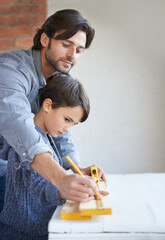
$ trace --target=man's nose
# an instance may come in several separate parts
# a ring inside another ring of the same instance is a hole
[[[73,60],[75,59],[76,55],[76,50],[73,48],[72,48],[68,51],[67,56],[67,57]]]

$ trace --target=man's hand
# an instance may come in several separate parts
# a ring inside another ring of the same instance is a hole
[[[48,181],[58,188],[60,198],[78,202],[86,202],[92,199],[95,199],[95,193],[99,191],[96,185],[96,178],[84,176],[81,176],[77,174],[69,175],[67,173],[52,157],[50,153],[41,153],[43,154],[36,155],[31,166],[35,171]],[[81,169],[84,173],[85,175],[89,175],[90,170],[90,166],[89,168]],[[105,179],[105,176],[102,170],[100,168],[98,169],[99,173],[99,177],[101,176],[102,179]],[[101,193],[100,191],[101,194],[106,195],[106,192]]]
[[[97,191],[99,191],[95,183],[97,179],[90,177],[84,177],[77,174],[69,175],[67,173],[52,157],[50,153],[41,153],[43,154],[36,155],[31,166],[35,171],[48,181],[58,188],[60,198],[80,202],[86,202],[92,199],[94,199],[95,193]]]
[[[107,186],[107,181],[104,173],[102,169],[98,167],[97,166],[98,173],[98,177],[99,179],[104,181],[106,186]],[[77,165],[81,171],[85,176],[91,176],[91,166],[86,168],[81,168],[81,167],[78,163]],[[109,192],[107,191],[98,191],[101,195],[105,195],[103,196],[109,195]],[[95,198],[97,199],[98,198],[95,194]],[[96,178],[92,178],[95,179],[96,181]],[[73,170],[74,172],[74,169]]]
[[[72,201],[81,202],[86,202],[90,200],[95,199],[95,192],[97,192],[99,191],[95,183],[96,181],[97,180],[91,177],[90,178],[81,176],[77,174],[72,174],[74,175],[68,175],[63,177],[62,181],[60,182],[59,191],[59,196],[62,198],[67,199]]]

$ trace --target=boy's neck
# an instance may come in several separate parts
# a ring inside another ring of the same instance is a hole
[[[47,133],[47,131],[46,131],[43,119],[42,109],[40,109],[36,114],[34,118],[34,124],[40,127],[45,133],[46,135]]]

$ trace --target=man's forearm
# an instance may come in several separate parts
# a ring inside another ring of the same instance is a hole
[[[59,192],[59,197],[62,199],[67,199],[73,201],[82,202],[86,202],[90,200],[94,199],[95,192],[98,192],[98,189],[95,183],[95,182],[92,178],[90,179],[83,176],[77,175],[79,174],[68,175],[64,169],[53,159],[50,153],[46,152],[41,154],[36,155],[31,166],[35,171],[45,179],[50,182],[56,187],[58,188]]]
[[[67,175],[66,171],[55,161],[51,155],[51,154],[46,152],[46,153],[39,154],[35,156],[33,161],[31,165],[32,169],[34,170],[45,179],[50,182],[55,186],[58,188],[63,177]]]

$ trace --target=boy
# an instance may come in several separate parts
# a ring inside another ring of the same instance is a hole
[[[19,240],[47,240],[47,233],[48,223],[57,206],[62,204],[65,202],[63,194],[59,189],[43,178],[31,168],[28,169],[24,167],[24,162],[20,167],[20,157],[4,138],[4,145],[0,155],[1,158],[8,160],[8,165],[6,183],[5,201],[3,209],[0,215],[0,239],[3,240],[15,239]],[[40,91],[40,108],[34,117],[35,128],[45,143],[49,146],[51,154],[56,164],[63,167],[63,162],[54,142],[52,137],[56,137],[69,131],[72,126],[80,122],[84,122],[87,118],[90,110],[89,100],[82,86],[78,81],[71,78],[71,76],[64,74],[59,74],[54,76],[46,86]],[[83,184],[86,185],[84,195],[88,188],[88,197],[86,200],[94,199],[94,194],[98,190],[94,181],[88,178],[84,178],[80,176],[76,176],[77,177],[83,178]],[[85,186],[82,186],[77,183],[77,191]],[[75,197],[74,201],[79,201],[79,198]],[[71,187],[69,191],[74,191],[76,190]],[[74,178],[75,175],[70,175],[70,178]],[[93,185],[91,189],[91,184]]]

